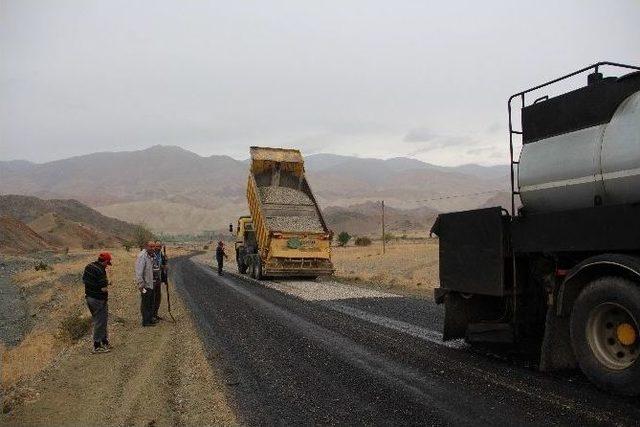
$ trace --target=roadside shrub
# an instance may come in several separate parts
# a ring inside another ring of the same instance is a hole
[[[337,239],[339,246],[345,246],[351,238],[351,237],[347,232],[343,231],[338,234]]]
[[[60,329],[61,335],[64,338],[73,342],[78,340],[89,332],[91,325],[91,318],[82,316],[80,312],[75,312],[65,317],[62,321]]]
[[[42,261],[39,261],[34,267],[36,271],[46,271],[51,269],[53,268],[46,263]]]
[[[363,237],[357,237],[354,242],[355,245],[358,246],[367,246],[371,245],[372,242],[371,239],[365,236],[361,236]]]
[[[397,238],[396,237],[394,234],[390,233],[386,233],[385,232],[384,237],[385,242],[388,242]]]
[[[148,229],[146,225],[142,224],[138,224],[135,228],[133,235],[133,240],[137,246],[141,249],[144,247],[147,242],[152,240],[156,240],[155,235]]]
[[[203,250],[208,250],[209,249],[209,245],[204,245],[203,248]]]
[[[126,252],[129,252],[133,245],[133,243],[129,241],[124,241],[122,245]]]

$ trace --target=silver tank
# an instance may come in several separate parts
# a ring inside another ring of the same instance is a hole
[[[602,205],[640,202],[640,91],[626,98],[617,108],[610,122],[526,144],[522,148],[518,173],[518,184],[522,203],[528,212],[549,212],[594,206],[596,199],[600,200]]]

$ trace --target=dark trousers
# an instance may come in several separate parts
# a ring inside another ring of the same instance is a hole
[[[153,323],[154,296],[154,291],[151,289],[146,289],[145,287],[146,291],[144,294],[141,290],[141,306],[142,324],[147,325]]]
[[[158,317],[158,311],[161,303],[162,291],[162,283],[158,283],[154,284],[154,304],[153,317]]]
[[[108,317],[108,304],[107,300],[102,300],[86,296],[87,304],[92,316],[93,332],[93,341],[96,343],[104,343],[108,342],[108,333],[107,329]]]
[[[223,266],[223,259],[221,258],[219,259],[217,259],[218,270],[218,274],[222,274]]]

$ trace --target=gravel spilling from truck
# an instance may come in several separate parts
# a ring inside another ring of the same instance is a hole
[[[285,205],[308,206],[313,206],[313,202],[308,195],[301,191],[293,188],[276,186],[261,186],[259,189],[261,199],[264,204],[280,204]]]
[[[265,207],[267,226],[272,230],[298,232],[322,233],[324,230],[321,221],[310,197],[302,191],[288,187],[266,186],[261,186],[259,190],[261,200]]]
[[[268,227],[273,230],[281,231],[298,232],[321,233],[323,232],[322,225],[318,219],[313,217],[293,216],[277,216],[273,217],[267,217]]]
[[[330,244],[331,232],[327,227],[320,210],[305,177],[304,160],[299,150],[256,146],[250,148],[251,160],[249,177],[247,187],[247,198],[251,217],[240,217],[238,223],[238,231],[235,247],[237,255],[238,271],[253,278],[299,276],[314,277],[333,274]]]

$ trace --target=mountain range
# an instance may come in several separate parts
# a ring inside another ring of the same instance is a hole
[[[92,207],[105,215],[133,223],[144,223],[154,230],[169,233],[194,233],[202,231],[223,229],[239,215],[247,212],[245,193],[249,163],[226,156],[202,156],[175,146],[155,146],[139,151],[97,153],[39,164],[23,161],[0,161],[0,194],[21,194],[47,199],[75,199]],[[487,167],[475,165],[446,167],[429,164],[415,159],[399,157],[385,160],[328,154],[314,154],[305,157],[305,166],[310,184],[321,206],[329,214],[333,212],[367,212],[371,202],[383,200],[389,208],[405,212],[407,221],[423,227],[417,219],[422,213],[430,217],[441,212],[479,207],[508,189],[508,165]],[[340,231],[341,221],[328,221],[335,231]]]

